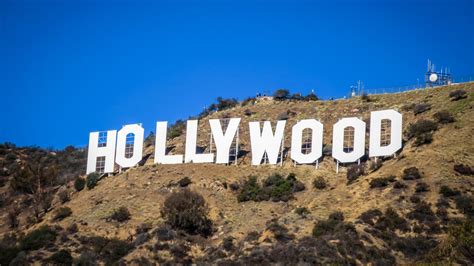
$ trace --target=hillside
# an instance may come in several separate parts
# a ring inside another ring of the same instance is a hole
[[[65,184],[57,183],[51,191],[56,194],[51,206],[45,210],[40,219],[31,222],[31,196],[26,192],[12,192],[12,173],[4,171],[1,191],[4,195],[0,231],[4,239],[0,245],[0,263],[13,259],[38,263],[52,261],[51,256],[61,250],[68,250],[75,260],[90,261],[112,264],[118,261],[137,264],[170,263],[208,263],[269,264],[279,262],[291,265],[298,262],[349,264],[386,264],[442,261],[463,264],[474,263],[473,217],[474,213],[473,177],[474,155],[474,82],[444,87],[331,101],[263,101],[212,113],[202,118],[199,124],[198,146],[209,149],[210,128],[207,119],[241,117],[240,138],[241,155],[237,165],[194,164],[172,165],[153,165],[153,142],[146,144],[144,156],[148,158],[144,166],[135,167],[122,173],[101,179],[96,187],[77,192],[74,188],[74,178],[68,177]],[[336,174],[336,165],[331,156],[325,156],[316,170],[314,165],[295,165],[286,157],[282,166],[251,166],[248,122],[288,118],[285,133],[285,149],[289,149],[292,125],[301,119],[316,118],[324,124],[324,146],[331,145],[333,124],[342,117],[359,117],[368,122],[370,111],[393,109],[403,113],[404,147],[395,157],[384,158],[381,165],[363,159],[364,173],[348,181],[347,170],[354,166],[346,165]],[[188,188],[202,195],[207,203],[213,231],[205,236],[182,231],[168,225],[163,213],[163,204],[168,196]],[[293,197],[258,201],[237,199],[249,186],[248,179],[253,175],[261,182],[277,173],[286,178],[292,172],[306,189],[293,189]],[[418,139],[409,137],[409,125],[424,120],[438,121],[435,114],[446,110],[455,120],[441,119],[432,135],[432,141],[426,140],[428,132]],[[46,244],[26,245],[30,233],[51,230]],[[181,134],[168,142],[172,153],[184,153],[185,135]],[[19,226],[11,229],[8,212],[14,204],[23,206],[19,212]],[[129,218],[119,222],[110,218],[119,207],[125,207],[130,213]],[[8,153],[2,153],[0,161],[5,170],[9,167]],[[66,191],[71,199],[62,204],[58,198],[60,191]],[[72,213],[58,219],[58,209],[69,207]],[[455,100],[449,94],[458,90],[464,90],[466,95]],[[415,166],[421,176],[404,171]],[[318,189],[312,184],[318,179],[323,184]],[[178,183],[186,176],[192,183]],[[9,148],[21,155],[26,153],[14,148]],[[25,156],[24,160],[38,160]]]

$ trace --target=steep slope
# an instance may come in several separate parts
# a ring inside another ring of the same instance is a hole
[[[431,143],[417,146],[412,139],[406,141],[402,150],[393,158],[385,158],[380,168],[369,170],[367,161],[367,174],[361,176],[352,182],[348,182],[346,166],[337,174],[335,170],[336,165],[332,157],[326,155],[317,170],[314,165],[294,166],[290,159],[286,158],[282,166],[250,166],[250,153],[244,152],[237,165],[194,164],[172,165],[154,165],[152,154],[145,165],[130,169],[123,173],[102,179],[96,188],[72,193],[70,202],[63,204],[72,210],[72,215],[58,222],[52,220],[61,203],[56,203],[53,210],[47,213],[43,221],[28,228],[24,225],[21,230],[30,231],[45,224],[56,224],[64,228],[77,223],[78,232],[56,242],[58,247],[69,249],[76,258],[86,249],[83,236],[99,236],[134,241],[138,239],[137,227],[149,224],[153,229],[165,223],[161,213],[163,202],[172,192],[182,190],[177,182],[184,177],[189,177],[192,183],[187,187],[203,195],[210,208],[209,216],[214,224],[215,232],[208,238],[193,238],[186,236],[165,242],[151,237],[143,238],[123,259],[128,262],[143,263],[147,261],[174,262],[222,262],[229,261],[270,263],[274,247],[284,248],[285,253],[290,248],[300,249],[306,238],[312,234],[315,223],[326,220],[335,210],[343,213],[345,223],[353,223],[362,243],[390,259],[384,262],[393,263],[404,263],[428,259],[418,254],[435,250],[435,245],[431,248],[409,251],[432,240],[439,244],[446,240],[448,222],[443,221],[440,209],[446,210],[449,220],[469,216],[472,210],[473,176],[462,175],[453,170],[454,165],[474,166],[473,112],[474,82],[431,89],[419,90],[396,94],[372,95],[366,100],[359,97],[346,100],[324,101],[265,101],[214,113],[200,120],[198,145],[209,149],[210,129],[207,120],[213,118],[242,117],[240,132],[241,151],[250,151],[248,121],[276,121],[281,113],[289,114],[285,134],[285,148],[289,148],[292,125],[298,120],[315,117],[324,124],[324,145],[331,145],[332,125],[341,117],[360,117],[367,122],[371,111],[390,109],[396,109],[403,114],[404,131],[408,130],[409,125],[423,119],[433,120],[433,114],[446,109],[455,117],[455,123],[439,124]],[[294,198],[286,202],[260,201],[238,202],[237,196],[248,176],[257,176],[260,181],[277,172],[285,176],[293,172],[306,189],[294,194]],[[390,206],[401,216],[405,218],[412,230],[393,230],[400,241],[392,245],[377,229],[359,217],[365,212],[376,210],[384,212]],[[342,252],[340,244],[347,240],[337,238],[338,231],[334,231],[334,235],[328,236],[323,244],[337,250],[340,260],[323,260],[324,254],[316,262],[364,263],[373,260]],[[439,192],[441,186],[448,186],[461,192],[465,199],[471,199],[467,210],[460,208],[452,198],[442,205],[444,198]],[[115,209],[124,206],[131,212],[130,220],[121,223],[108,220]],[[395,175],[395,180],[407,187],[397,189],[392,181],[382,187],[371,187],[371,180]],[[230,251],[226,250],[219,258],[211,256],[217,252],[213,247],[220,247],[230,236],[237,245]],[[292,235],[290,240],[280,241],[271,227],[272,221],[288,229],[285,234]],[[403,180],[403,170],[417,166],[423,178],[417,180]],[[174,153],[184,153],[184,136],[183,134],[168,143]],[[418,207],[427,212],[428,217],[442,229],[434,230],[432,225],[422,219],[411,218]],[[45,258],[59,248],[53,248],[48,251],[31,251],[27,257],[32,261]],[[448,95],[454,90],[465,90],[468,98],[452,101]],[[426,103],[431,106],[430,110],[414,115],[412,104]],[[322,177],[329,183],[325,189],[313,188],[313,181],[318,177]],[[247,260],[246,256],[255,256],[255,250],[260,250],[263,257],[256,261]],[[411,237],[428,238],[425,242],[408,243]],[[171,248],[156,249],[156,243],[169,243]],[[296,210],[304,206],[310,213],[302,216]],[[185,246],[184,252],[172,251],[174,246]],[[257,240],[251,242],[247,237],[258,232]],[[153,144],[145,148],[145,155],[153,152]],[[472,258],[464,254],[463,262]],[[431,205],[420,205],[420,201]]]

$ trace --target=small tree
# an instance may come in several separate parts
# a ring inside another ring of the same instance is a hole
[[[191,234],[200,234],[204,236],[208,236],[212,234],[212,222],[208,217],[208,207],[204,198],[196,192],[184,189],[177,192],[172,193],[165,201],[162,208],[161,213],[168,224],[175,229],[183,230]]]
[[[279,89],[274,92],[274,99],[277,100],[284,100],[288,99],[290,94],[289,90],[283,89]]]

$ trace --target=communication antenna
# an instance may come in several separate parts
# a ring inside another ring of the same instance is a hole
[[[445,67],[444,70],[442,67],[440,71],[436,71],[435,65],[429,58],[428,60],[427,67],[427,71],[425,74],[425,82],[427,87],[434,87],[438,86],[449,85],[452,83],[453,79],[452,75],[449,69],[450,68]]]

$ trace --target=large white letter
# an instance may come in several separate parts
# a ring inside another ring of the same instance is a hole
[[[88,154],[87,167],[86,174],[96,172],[97,168],[97,157],[105,157],[105,161],[101,161],[101,169],[103,166],[103,173],[111,173],[114,171],[115,153],[116,137],[117,133],[116,129],[104,132],[91,132],[89,137]],[[99,140],[99,134],[101,139]]]
[[[371,112],[370,127],[369,157],[384,156],[388,156],[393,154],[399,150],[402,146],[402,115],[394,110],[385,110],[381,111],[377,111]],[[390,144],[386,146],[381,146],[381,126],[382,120],[386,119],[390,121]]]
[[[211,128],[212,135],[215,142],[217,152],[216,157],[216,163],[221,163],[225,164],[229,162],[229,151],[232,143],[236,135],[239,125],[241,118],[231,118],[228,125],[224,135],[221,124],[219,119],[210,119],[209,121]]]
[[[355,162],[365,154],[365,136],[366,124],[361,120],[357,118],[343,118],[336,123],[333,127],[333,139],[332,156],[337,160],[342,163],[346,163]],[[353,151],[349,152],[344,152],[344,129],[348,127],[354,127],[354,136]]]
[[[310,119],[306,120],[303,120],[294,125],[292,129],[291,157],[295,161],[300,164],[304,164],[313,163],[322,156],[323,130],[323,125],[318,121],[314,119]],[[311,129],[312,133],[311,152],[307,154],[302,154],[302,143],[303,131],[306,129]]]
[[[167,122],[157,122],[156,127],[155,150],[154,163],[169,164],[181,164],[183,161],[183,155],[166,155],[166,151],[167,129]]]
[[[213,162],[214,157],[214,153],[204,154],[196,154],[197,134],[197,132],[198,120],[188,120],[187,122],[186,137],[185,160],[186,164],[191,162],[196,163],[209,163]]]
[[[117,138],[116,161],[117,164],[124,168],[132,167],[139,163],[142,159],[143,146],[144,134],[144,130],[142,126],[138,124],[134,124],[130,125],[125,125],[122,129],[118,131]],[[133,150],[130,149],[133,147]]]
[[[263,156],[266,151],[270,164],[276,164],[278,159],[278,154],[279,154],[284,134],[284,129],[287,121],[278,121],[276,127],[275,134],[273,134],[271,124],[269,121],[265,121],[262,133],[260,127],[260,122],[249,122],[251,143],[252,157],[252,165],[260,165]]]

